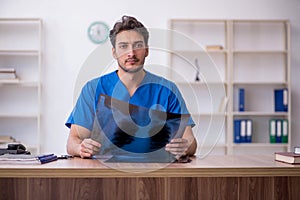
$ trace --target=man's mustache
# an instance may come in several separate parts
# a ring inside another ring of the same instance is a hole
[[[125,62],[133,62],[131,61],[135,62],[139,62],[139,59],[135,57],[132,57],[127,59],[126,58]]]

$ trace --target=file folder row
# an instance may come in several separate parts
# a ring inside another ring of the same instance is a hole
[[[286,88],[281,88],[279,89],[274,89],[274,111],[277,112],[288,112],[288,89]],[[238,98],[239,96],[238,103],[238,108],[239,112],[243,112],[246,110],[245,107],[245,100],[246,102],[245,95],[245,89],[243,88],[239,88],[238,91]]]
[[[286,119],[271,119],[269,122],[269,129],[270,139],[270,143],[287,143],[288,141],[288,120]]]
[[[235,119],[234,122],[234,142],[237,143],[251,143],[252,141],[252,120],[250,119]]]

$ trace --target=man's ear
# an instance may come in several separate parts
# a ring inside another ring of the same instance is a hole
[[[116,51],[115,48],[112,48],[112,54],[115,59],[117,59]]]
[[[145,56],[146,58],[149,54],[149,47],[148,47],[144,50],[146,50],[145,52]]]

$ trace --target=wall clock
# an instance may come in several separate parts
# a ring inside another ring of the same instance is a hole
[[[93,22],[88,28],[88,36],[91,41],[96,44],[100,44],[106,42],[108,38],[109,34],[109,28],[107,24],[103,22],[99,21],[95,21],[97,22]]]

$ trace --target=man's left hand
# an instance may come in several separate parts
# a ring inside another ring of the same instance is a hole
[[[176,156],[177,160],[178,159],[182,156],[185,156],[189,147],[188,140],[183,138],[174,138],[176,139],[172,139],[170,143],[166,145],[166,146],[165,150],[170,152],[171,153]]]

